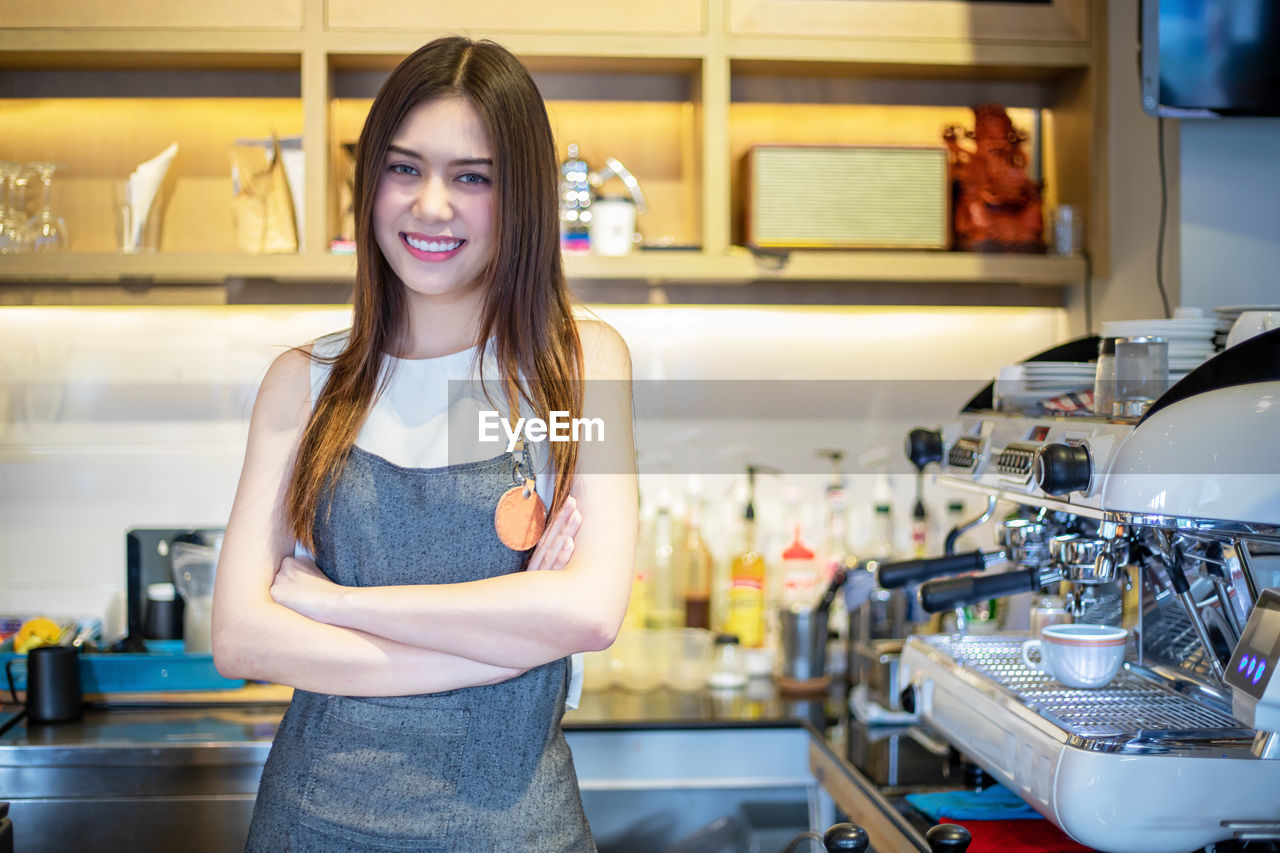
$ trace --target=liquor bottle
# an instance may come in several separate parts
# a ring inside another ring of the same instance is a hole
[[[832,474],[824,493],[823,537],[818,556],[822,561],[823,583],[829,582],[838,569],[856,564],[855,551],[849,543],[848,498],[845,481],[840,465],[844,454],[840,451],[819,451],[818,455],[830,458],[833,465]]]
[[[683,590],[685,625],[692,628],[711,628],[711,596],[713,557],[703,538],[701,529],[702,501],[700,494],[695,491],[690,500],[686,516],[683,560],[685,568]]]
[[[871,543],[868,556],[881,562],[894,559],[898,554],[892,508],[890,503],[877,502],[874,506],[873,511]]]
[[[806,546],[802,540],[802,526],[798,521],[793,528],[793,538],[781,556],[781,573],[783,582],[782,603],[783,608],[799,608],[808,609],[813,607],[819,595],[820,567],[816,554]]]
[[[683,621],[681,596],[678,589],[677,567],[682,561],[678,555],[683,551],[682,543],[678,542],[669,502],[665,494],[660,497],[654,520],[651,557],[649,563],[651,570],[649,585],[650,598],[646,625],[651,628],[664,628],[679,627]]]
[[[730,565],[730,588],[725,633],[737,636],[743,648],[760,648],[764,645],[766,624],[765,593],[767,574],[765,558],[757,549],[754,498],[754,468],[748,467],[748,499],[744,509],[736,545]]]
[[[643,628],[647,626],[650,601],[650,580],[652,573],[652,543],[654,539],[654,518],[652,513],[646,511],[642,502],[638,526],[636,556],[630,598],[624,618],[624,626],[628,628]]]

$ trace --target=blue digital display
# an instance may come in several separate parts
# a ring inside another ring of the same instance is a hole
[[[1275,671],[1280,669],[1280,589],[1265,589],[1260,595],[1231,659],[1226,679],[1233,688],[1259,701],[1267,691],[1271,683],[1279,677]]]

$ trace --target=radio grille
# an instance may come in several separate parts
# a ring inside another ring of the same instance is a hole
[[[948,242],[949,203],[947,154],[944,148],[872,146],[757,146],[747,154],[750,195],[746,234],[748,244],[776,248],[848,247],[947,248]]]

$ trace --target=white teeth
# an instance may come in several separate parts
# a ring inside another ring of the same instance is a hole
[[[426,241],[420,240],[406,235],[405,240],[412,247],[420,251],[437,252],[444,252],[451,251],[461,246],[464,241],[460,240]]]

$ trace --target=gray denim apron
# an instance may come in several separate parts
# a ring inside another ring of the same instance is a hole
[[[265,853],[377,850],[450,851],[596,851],[582,807],[573,760],[560,728],[568,673],[568,658],[542,665],[506,682],[433,694],[365,699],[297,690],[279,728],[263,772],[246,850]],[[353,586],[458,583],[523,570],[524,555],[507,549],[496,537],[492,518],[498,498],[512,483],[512,456],[430,469],[403,468],[356,447],[338,481],[327,519],[323,502],[314,527],[317,565],[338,584]]]

